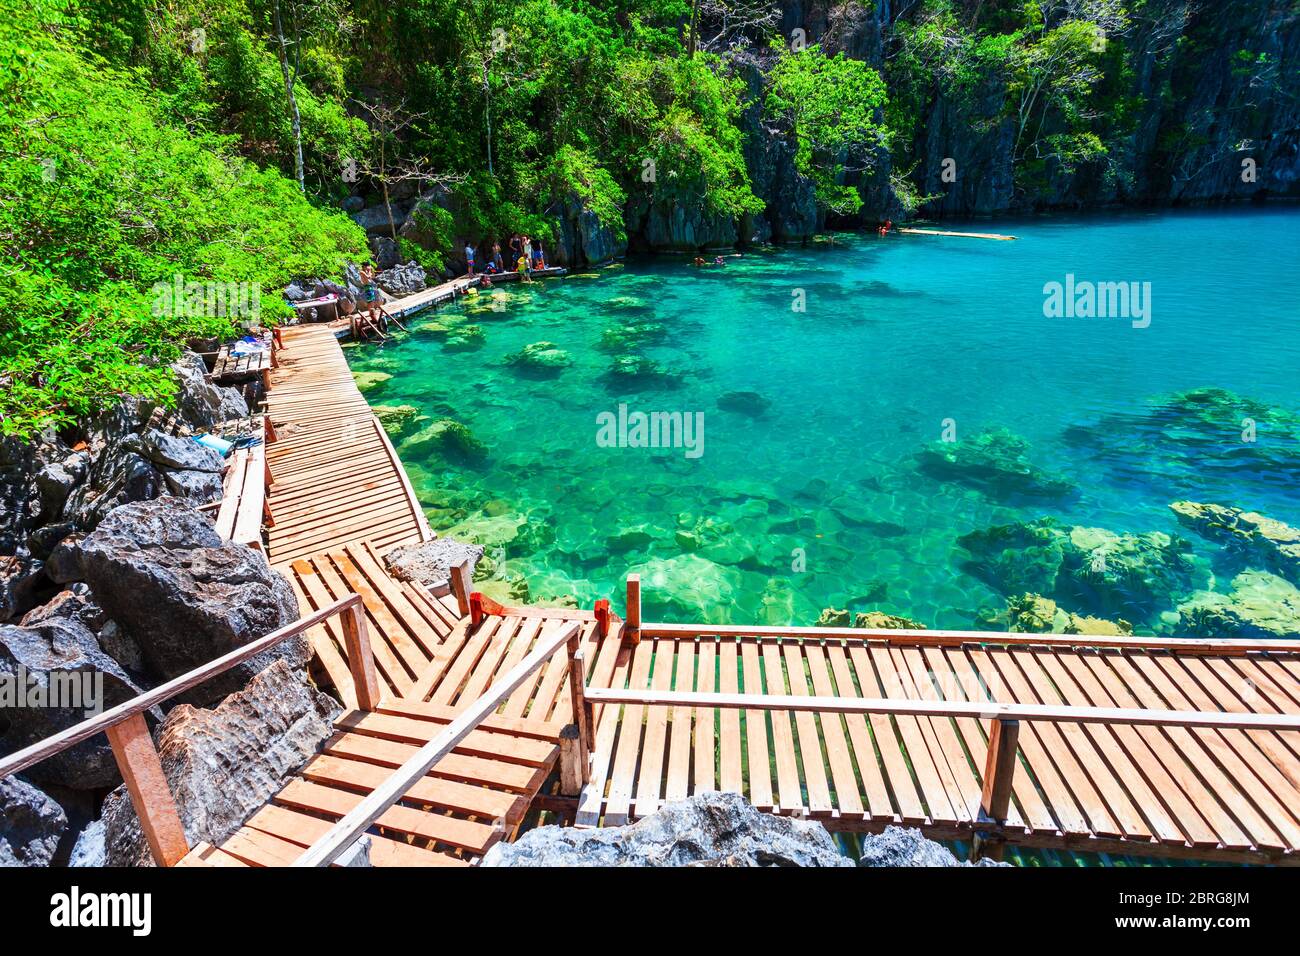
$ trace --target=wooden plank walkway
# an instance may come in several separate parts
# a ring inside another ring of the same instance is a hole
[[[558,758],[558,729],[535,721],[491,716],[378,820],[377,832],[371,835],[372,866],[465,866],[477,860],[496,842],[513,836]],[[335,734],[273,798],[217,849],[205,843],[195,847],[179,865],[288,866],[424,744],[439,734],[456,715],[453,707],[392,700],[369,712],[349,710],[335,721]]]
[[[765,811],[819,819],[833,830],[875,832],[890,824],[916,825],[937,839],[971,839],[978,819],[990,720],[971,718],[743,710],[642,704],[610,705],[597,722],[592,782],[583,794],[577,816],[579,825],[617,825],[652,813],[665,801],[712,789],[739,792]],[[1081,636],[1010,644],[935,634],[922,638],[707,636],[648,637],[619,657],[607,687],[772,695],[866,697],[1300,715],[1300,653],[1204,654],[1130,647],[1088,647]],[[1033,847],[1245,862],[1300,863],[1300,732],[1025,721],[1022,728],[1006,842]]]
[[[401,319],[441,303],[454,300],[458,296],[463,296],[468,289],[480,286],[482,281],[482,273],[473,277],[460,277],[411,295],[402,297],[386,304],[385,309],[389,315]],[[567,274],[567,269],[560,267],[549,267],[543,270],[534,270],[531,274],[534,279],[561,277]],[[489,276],[493,285],[521,281],[522,273],[506,272]]]
[[[575,799],[553,793],[560,729],[572,718],[566,651],[558,650],[381,821],[372,856],[377,864],[459,865],[477,860],[493,841],[511,836],[531,808],[559,809],[580,826],[615,825],[646,816],[668,801],[713,788],[741,793],[761,809],[820,820],[833,830],[870,833],[891,824],[916,825],[932,838],[967,840],[990,826],[980,813],[993,720],[981,710],[962,714],[845,712],[843,700],[880,699],[1027,706],[1299,716],[1300,644],[1095,637],[642,624],[637,632],[615,618],[604,637],[592,610],[508,607],[474,625],[450,598],[388,576],[381,555],[394,544],[430,534],[401,466],[352,379],[332,331],[320,326],[288,329],[269,399],[278,441],[271,446],[272,562],[291,579],[304,616],[350,594],[361,594],[382,697],[375,712],[357,711],[342,625],[334,619],[310,632],[320,682],[334,686],[349,708],[334,737],[268,806],[220,848],[196,847],[188,864],[275,865],[290,862],[422,745],[526,657],[542,638],[578,621],[594,734],[589,783]],[[1300,864],[1300,730],[1245,729],[1125,720],[1083,723],[1052,714],[1021,721],[1003,837],[1010,845],[1247,863]],[[600,701],[599,691],[782,696],[780,711],[761,701]]]
[[[399,544],[428,540],[431,536],[426,519],[387,436],[354,383],[338,341],[327,326],[309,325],[285,327],[277,369],[272,371],[266,406],[278,439],[266,449],[272,480],[267,500],[276,523],[268,531],[268,557],[277,566],[363,538],[384,550]]]

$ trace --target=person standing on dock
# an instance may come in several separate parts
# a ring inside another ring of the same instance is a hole
[[[544,254],[541,241],[539,238],[533,245],[532,266],[533,270],[545,270],[545,265]]]
[[[530,270],[533,259],[533,246],[531,238],[525,234],[522,238],[523,248],[523,256],[525,263],[525,267]]]
[[[492,248],[492,262],[497,272],[499,273],[504,271],[504,266],[501,248],[499,241],[494,240]]]
[[[509,241],[510,257],[511,262],[516,265],[516,271],[518,271],[517,267],[517,263],[522,254],[522,244],[520,234],[514,233]]]
[[[468,239],[464,252],[467,260],[467,276],[473,277],[475,274],[475,250]]]
[[[371,327],[380,328],[380,319],[381,305],[379,298],[374,264],[368,262],[360,268],[360,276],[362,287],[362,294],[365,306],[369,313]]]

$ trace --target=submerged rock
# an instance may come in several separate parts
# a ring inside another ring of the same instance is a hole
[[[442,417],[416,432],[402,442],[400,450],[404,455],[409,454],[419,458],[434,454],[451,455],[473,460],[481,459],[487,456],[487,447],[476,438],[468,426],[454,419]]]
[[[1172,605],[1174,597],[1191,592],[1193,569],[1186,540],[1160,532],[1118,534],[1101,528],[1064,527],[1047,517],[1035,521],[996,526],[959,537],[958,543],[973,555],[967,569],[1007,595],[1037,593],[1082,609],[1086,613],[1109,617],[1119,613],[1145,618],[1159,607]]]
[[[1255,639],[1300,639],[1300,591],[1289,581],[1264,571],[1248,570],[1233,578],[1231,594],[1199,590],[1189,600],[1178,607],[1180,630],[1192,636]]]
[[[481,862],[484,867],[567,867],[598,866],[677,867],[681,866],[802,867],[849,867],[854,863],[840,854],[828,831],[819,823],[759,812],[737,793],[705,792],[683,801],[666,804],[655,813],[631,825],[588,829],[548,826],[530,830],[514,843],[497,843]]]
[[[298,616],[298,602],[289,583],[269,566],[261,551],[222,540],[209,520],[177,499],[166,498],[126,505],[112,511],[96,530],[75,545],[76,561],[98,604],[139,645],[148,673],[159,680],[170,679],[295,621]],[[302,672],[310,652],[305,638],[292,638],[194,689],[184,698],[195,703],[210,702],[244,686],[253,675],[280,658]]]
[[[923,630],[927,627],[918,621],[876,610],[851,615],[850,611],[846,609],[824,608],[816,624],[817,627],[852,627],[866,629],[889,629]]]
[[[717,400],[717,405],[720,410],[729,411],[754,417],[761,417],[771,405],[771,401],[760,394],[752,391],[732,391],[720,395]]]
[[[415,406],[405,404],[393,406],[387,405],[372,405],[371,410],[382,426],[390,435],[399,434],[413,422],[414,422],[420,413]]]
[[[548,341],[540,341],[526,345],[519,351],[508,355],[505,360],[506,364],[528,370],[554,372],[571,365],[573,361],[569,353]]]
[[[359,390],[363,392],[369,391],[391,380],[392,375],[386,372],[374,371],[353,371],[352,375]]]
[[[1210,540],[1223,545],[1229,557],[1242,564],[1248,563],[1274,571],[1294,583],[1300,584],[1300,530],[1275,519],[1257,513],[1215,504],[1204,504],[1188,501],[1178,501],[1170,505],[1180,523]]]
[[[1062,497],[1077,492],[1075,485],[1064,477],[1050,473],[1033,464],[1028,457],[1028,441],[1004,428],[994,428],[951,442],[936,442],[917,454],[918,465],[925,472],[937,478],[962,482],[995,497],[1016,494],[1039,497]]]
[[[486,337],[482,327],[474,324],[468,324],[459,326],[449,331],[444,339],[444,349],[451,351],[469,351],[481,348],[486,344]]]
[[[689,553],[666,558],[654,558],[630,568],[629,572],[641,575],[644,601],[650,604],[667,606],[676,618],[686,620],[701,620],[711,623],[728,623],[732,612],[744,589],[740,572],[715,563],[696,554]]]
[[[15,776],[0,779],[0,867],[42,867],[50,865],[69,822],[61,806],[45,793]]]
[[[332,733],[339,707],[332,699],[314,689],[281,660],[256,675],[247,687],[208,711],[181,704],[170,712],[156,734],[163,769],[191,847],[202,840],[216,845],[228,837],[271,798]],[[106,863],[110,866],[150,866],[152,859],[125,785],[108,796],[104,809]]]
[[[667,337],[668,331],[666,324],[656,321],[630,322],[624,325],[607,327],[603,332],[598,346],[601,350],[618,354],[626,354],[642,347],[659,342]]]
[[[1020,596],[1008,598],[1006,608],[1001,611],[983,611],[978,621],[981,626],[995,630],[1028,633],[1048,633],[1123,636],[1132,635],[1132,624],[1122,619],[1114,621],[1071,613],[1059,607],[1056,602],[1039,594],[1028,593]]]
[[[440,587],[449,583],[450,569],[467,560],[471,561],[471,572],[475,569],[484,552],[482,546],[458,541],[450,537],[438,537],[431,541],[415,544],[402,545],[388,552],[384,557],[384,563],[391,574],[400,580],[408,581],[431,587]]]

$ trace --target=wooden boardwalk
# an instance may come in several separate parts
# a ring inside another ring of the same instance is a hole
[[[1300,715],[1300,649],[1249,650],[1246,641],[1217,653],[1145,646],[1140,639],[1091,647],[1084,637],[863,632],[849,637],[791,629],[783,636],[745,634],[742,628],[711,629],[646,625],[646,637],[618,657],[608,686],[625,690],[831,698],[868,698],[1287,715]],[[609,705],[598,720],[591,781],[576,817],[580,825],[621,824],[653,812],[664,802],[713,788],[740,793],[761,809],[820,820],[836,831],[877,831],[889,824],[918,825],[934,839],[971,839],[979,823],[990,722],[977,716],[924,716],[657,705]],[[1116,721],[1105,724],[1034,720],[1021,729],[1012,800],[1004,832],[1008,843],[1034,847],[1255,862],[1295,863],[1300,849],[1300,731],[1193,729]]]
[[[278,354],[278,367],[272,373],[266,406],[278,440],[266,449],[272,478],[268,501],[275,523],[268,531],[268,557],[276,567],[348,542],[369,539],[382,549],[431,538],[426,519],[387,436],[355,384],[337,339],[326,325],[288,326],[283,332],[284,347]]]
[[[487,718],[378,821],[371,858],[376,864],[459,865],[474,861],[542,807],[579,826],[619,825],[648,815],[665,803],[707,790],[737,791],[763,810],[820,820],[832,830],[873,833],[891,824],[918,826],[933,839],[1002,841],[1019,846],[1232,862],[1300,864],[1300,644],[983,633],[641,624],[639,585],[629,578],[628,623],[590,611],[518,607],[465,616],[460,602],[387,574],[382,555],[393,545],[429,535],[399,463],[355,387],[332,333],[311,327],[288,331],[269,401],[279,440],[271,446],[272,561],[293,583],[304,617],[359,594],[369,645],[358,645],[343,618],[330,618],[309,630],[319,682],[334,687],[349,708],[326,747],[229,842],[192,851],[187,863],[275,865],[291,862],[459,714],[480,706],[486,691],[535,656],[538,663]],[[563,728],[574,719],[568,654],[579,647],[591,733],[587,780],[562,796],[556,770]],[[380,703],[360,710],[348,647],[369,646]],[[569,652],[539,646],[577,624]],[[1004,807],[992,820],[985,811],[992,801]]]

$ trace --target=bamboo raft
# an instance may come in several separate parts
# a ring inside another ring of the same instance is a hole
[[[1004,241],[1012,241],[1019,238],[1011,235],[988,233],[964,232],[957,231],[922,229],[909,227],[901,227],[896,230],[901,234],[918,235],[926,235],[986,239]]]

